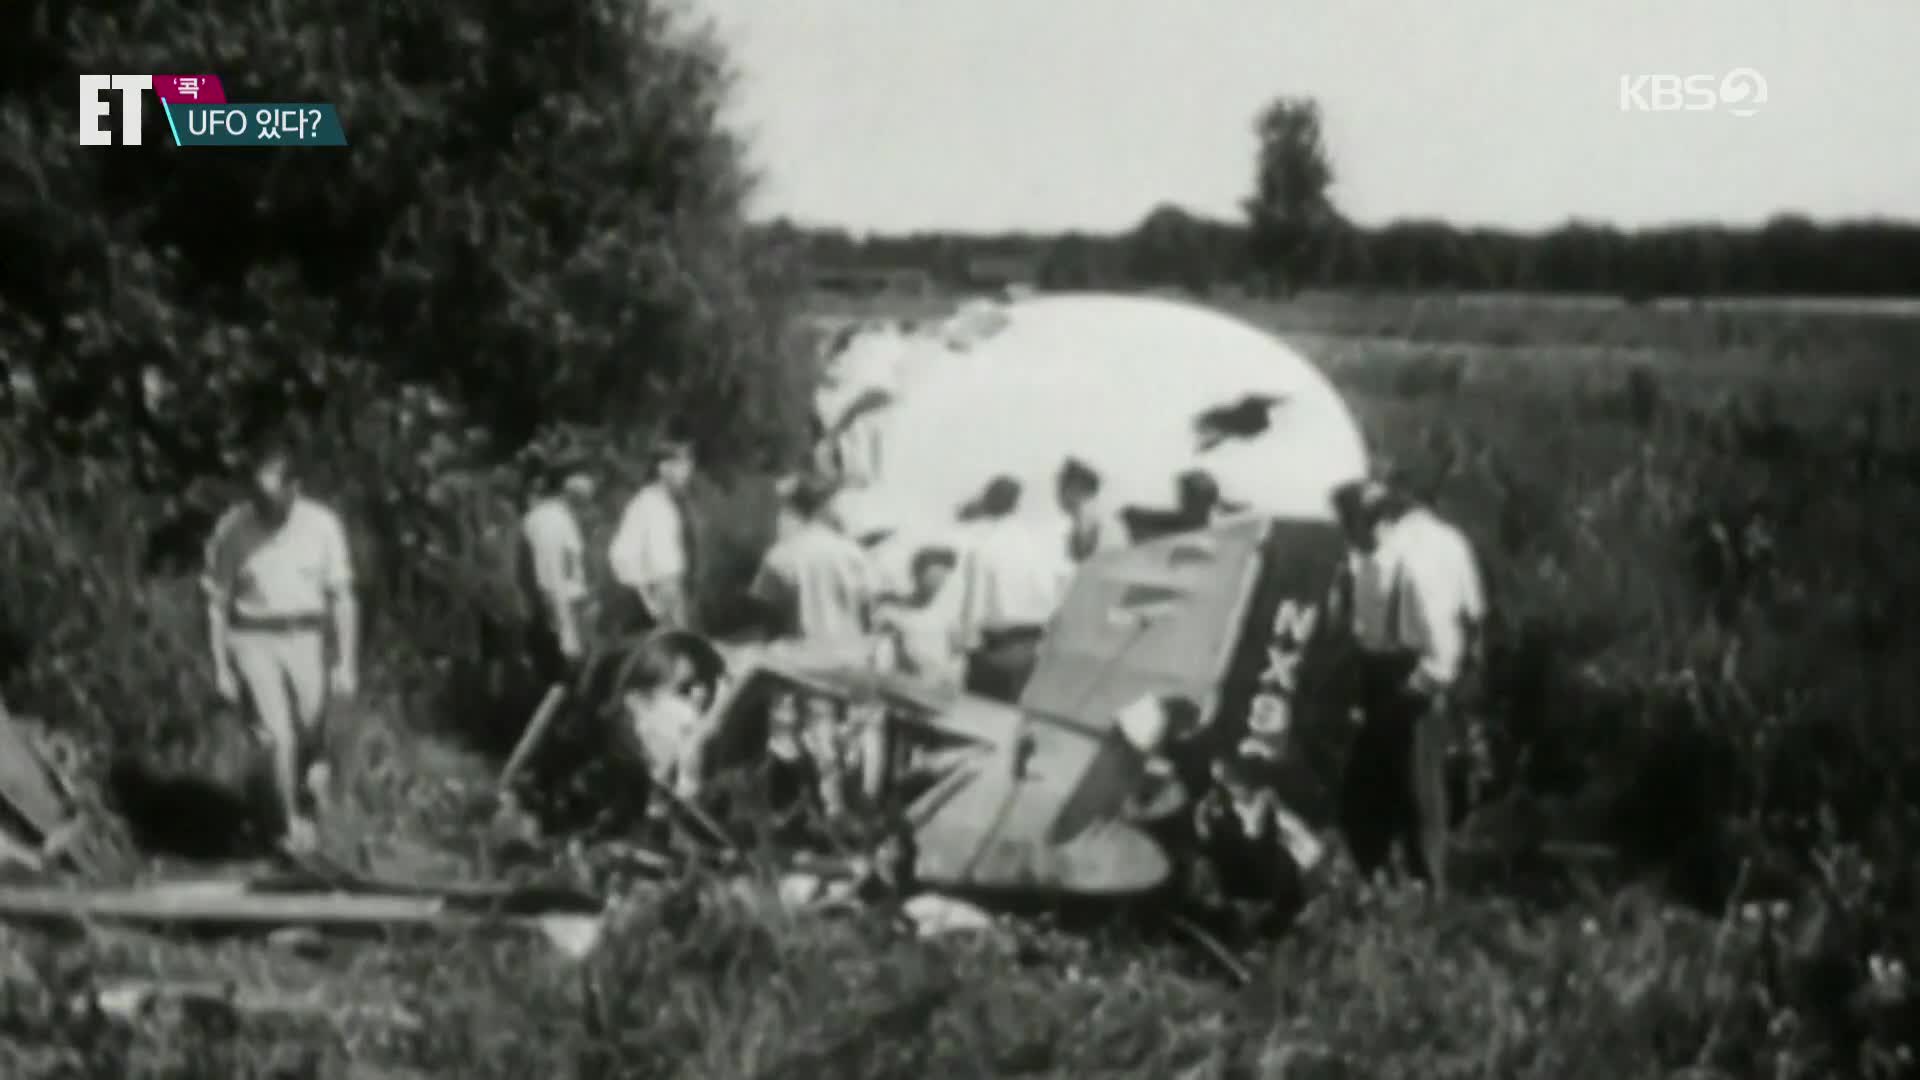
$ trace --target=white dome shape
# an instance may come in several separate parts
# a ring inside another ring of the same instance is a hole
[[[1071,293],[1033,298],[1006,305],[998,326],[923,370],[890,407],[875,415],[885,455],[873,493],[900,521],[942,531],[995,474],[1011,475],[1024,487],[1018,517],[1051,524],[1060,518],[1053,493],[1056,473],[1069,455],[1086,462],[1102,475],[1105,506],[1171,507],[1177,474],[1200,467],[1215,476],[1224,497],[1253,513],[1311,520],[1330,519],[1329,495],[1336,485],[1365,474],[1368,459],[1358,426],[1339,395],[1314,364],[1280,340],[1246,323],[1211,309],[1160,298]],[[1251,399],[1273,401],[1264,430],[1203,449],[1195,427],[1200,415]]]

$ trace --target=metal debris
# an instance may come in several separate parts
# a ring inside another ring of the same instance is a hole
[[[62,861],[90,870],[79,844],[86,823],[76,815],[71,784],[35,745],[24,725],[0,703],[0,863],[22,865],[36,874]]]

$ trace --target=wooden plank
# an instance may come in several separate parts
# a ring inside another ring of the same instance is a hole
[[[468,930],[499,926],[539,932],[570,952],[585,952],[597,938],[601,917],[577,912],[545,912],[501,916],[488,911],[463,910],[444,897],[420,896],[232,892],[220,889],[159,888],[89,892],[47,888],[0,888],[0,919],[85,925],[90,922],[115,922],[148,927],[269,928],[304,925],[345,930],[391,929],[413,927],[441,930]]]
[[[514,780],[544,739],[568,694],[567,688],[559,683],[548,688],[521,738],[512,752],[497,781],[497,788],[503,793],[508,793]]]
[[[431,897],[359,896],[332,893],[260,894],[196,883],[192,886],[166,885],[142,889],[89,892],[37,887],[0,889],[0,917],[70,921],[95,919],[150,924],[157,923],[251,925],[329,924],[346,927],[434,923],[446,913],[445,901]]]
[[[348,1019],[360,1020],[408,1031],[420,1030],[424,1025],[420,1017],[393,1001],[331,1000],[315,992],[296,993],[240,986],[211,980],[167,980],[131,977],[115,979],[95,992],[94,997],[104,1013],[123,1020],[136,1020],[161,1003],[208,1005],[251,1016],[323,1018],[337,1022]]]
[[[561,886],[514,885],[495,883],[421,883],[363,873],[317,853],[287,857],[288,873],[272,874],[241,883],[243,890],[253,895],[344,894],[354,896],[436,898],[445,901],[451,909],[470,911],[488,910],[502,913],[559,912],[588,915],[600,912],[604,902],[579,890]]]

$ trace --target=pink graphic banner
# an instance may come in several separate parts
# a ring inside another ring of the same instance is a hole
[[[152,76],[154,93],[166,104],[228,104],[220,78],[215,75],[156,75]]]

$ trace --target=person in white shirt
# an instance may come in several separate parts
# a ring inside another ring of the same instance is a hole
[[[312,849],[318,840],[308,805],[325,802],[331,774],[324,753],[323,726],[331,695],[351,696],[357,688],[358,622],[353,570],[345,528],[333,510],[301,494],[295,455],[286,444],[275,442],[259,448],[250,458],[249,496],[221,517],[206,545],[203,588],[207,598],[210,644],[218,693],[229,703],[243,707],[271,750],[286,846],[298,852]]]
[[[790,533],[773,544],[749,587],[749,594],[762,606],[773,638],[804,642],[829,654],[865,659],[874,604],[878,598],[877,571],[867,551],[838,529],[826,511],[836,491],[830,481],[819,477],[805,477],[796,484],[789,501],[795,523]]]
[[[958,650],[966,656],[963,684],[966,691],[1016,705],[1036,665],[1039,642],[1063,599],[1075,568],[1056,534],[1015,518],[1021,494],[1019,482],[1003,475],[992,480],[981,497],[962,510],[962,518],[979,522],[973,537],[961,552],[952,587],[957,590],[953,624]]]
[[[1127,539],[1123,525],[1105,512],[1099,501],[1102,479],[1088,463],[1069,457],[1062,465],[1056,480],[1056,496],[1060,507],[1067,517],[1067,542],[1069,557],[1076,563],[1082,563],[1098,554],[1125,547]]]
[[[899,672],[934,685],[958,687],[962,680],[960,658],[954,651],[951,629],[945,618],[945,609],[935,602],[957,562],[955,552],[945,547],[925,547],[916,552],[912,560],[913,591],[909,596],[885,599],[876,612],[876,625],[881,634],[881,669]]]
[[[1429,563],[1436,588],[1444,587],[1443,604],[1436,614],[1458,624],[1462,633],[1463,676],[1471,674],[1481,651],[1487,605],[1479,562],[1472,545],[1463,532],[1428,506],[1417,501],[1399,485],[1388,484],[1381,505],[1382,520],[1393,535],[1395,545],[1407,556]]]
[[[1491,779],[1492,763],[1487,738],[1478,712],[1476,698],[1484,668],[1485,626],[1488,610],[1479,561],[1466,534],[1412,495],[1404,478],[1388,480],[1381,504],[1381,518],[1402,558],[1420,560],[1426,568],[1421,578],[1432,582],[1427,610],[1432,618],[1458,630],[1459,657],[1443,698],[1452,737],[1449,756],[1462,762],[1468,800]]]
[[[619,629],[627,634],[657,628],[692,629],[691,590],[694,556],[687,497],[694,469],[691,448],[684,443],[668,441],[655,446],[650,478],[627,504],[608,550],[609,568],[625,602]]]
[[[528,654],[540,679],[547,684],[569,682],[585,652],[585,607],[589,594],[585,565],[584,541],[575,507],[593,498],[593,478],[578,461],[562,460],[542,468],[534,501],[521,519],[517,563],[519,585],[529,612],[526,639]]]
[[[1365,876],[1385,868],[1396,846],[1403,848],[1410,872],[1445,892],[1447,836],[1450,825],[1446,769],[1450,738],[1447,698],[1458,678],[1464,654],[1464,637],[1459,623],[1446,615],[1455,583],[1437,570],[1442,561],[1423,557],[1393,531],[1385,516],[1392,507],[1388,493],[1379,483],[1361,482],[1343,486],[1334,493],[1334,508],[1349,538],[1350,551],[1338,577],[1336,608],[1357,652],[1361,727],[1350,752],[1342,809],[1343,827],[1356,865]]]

